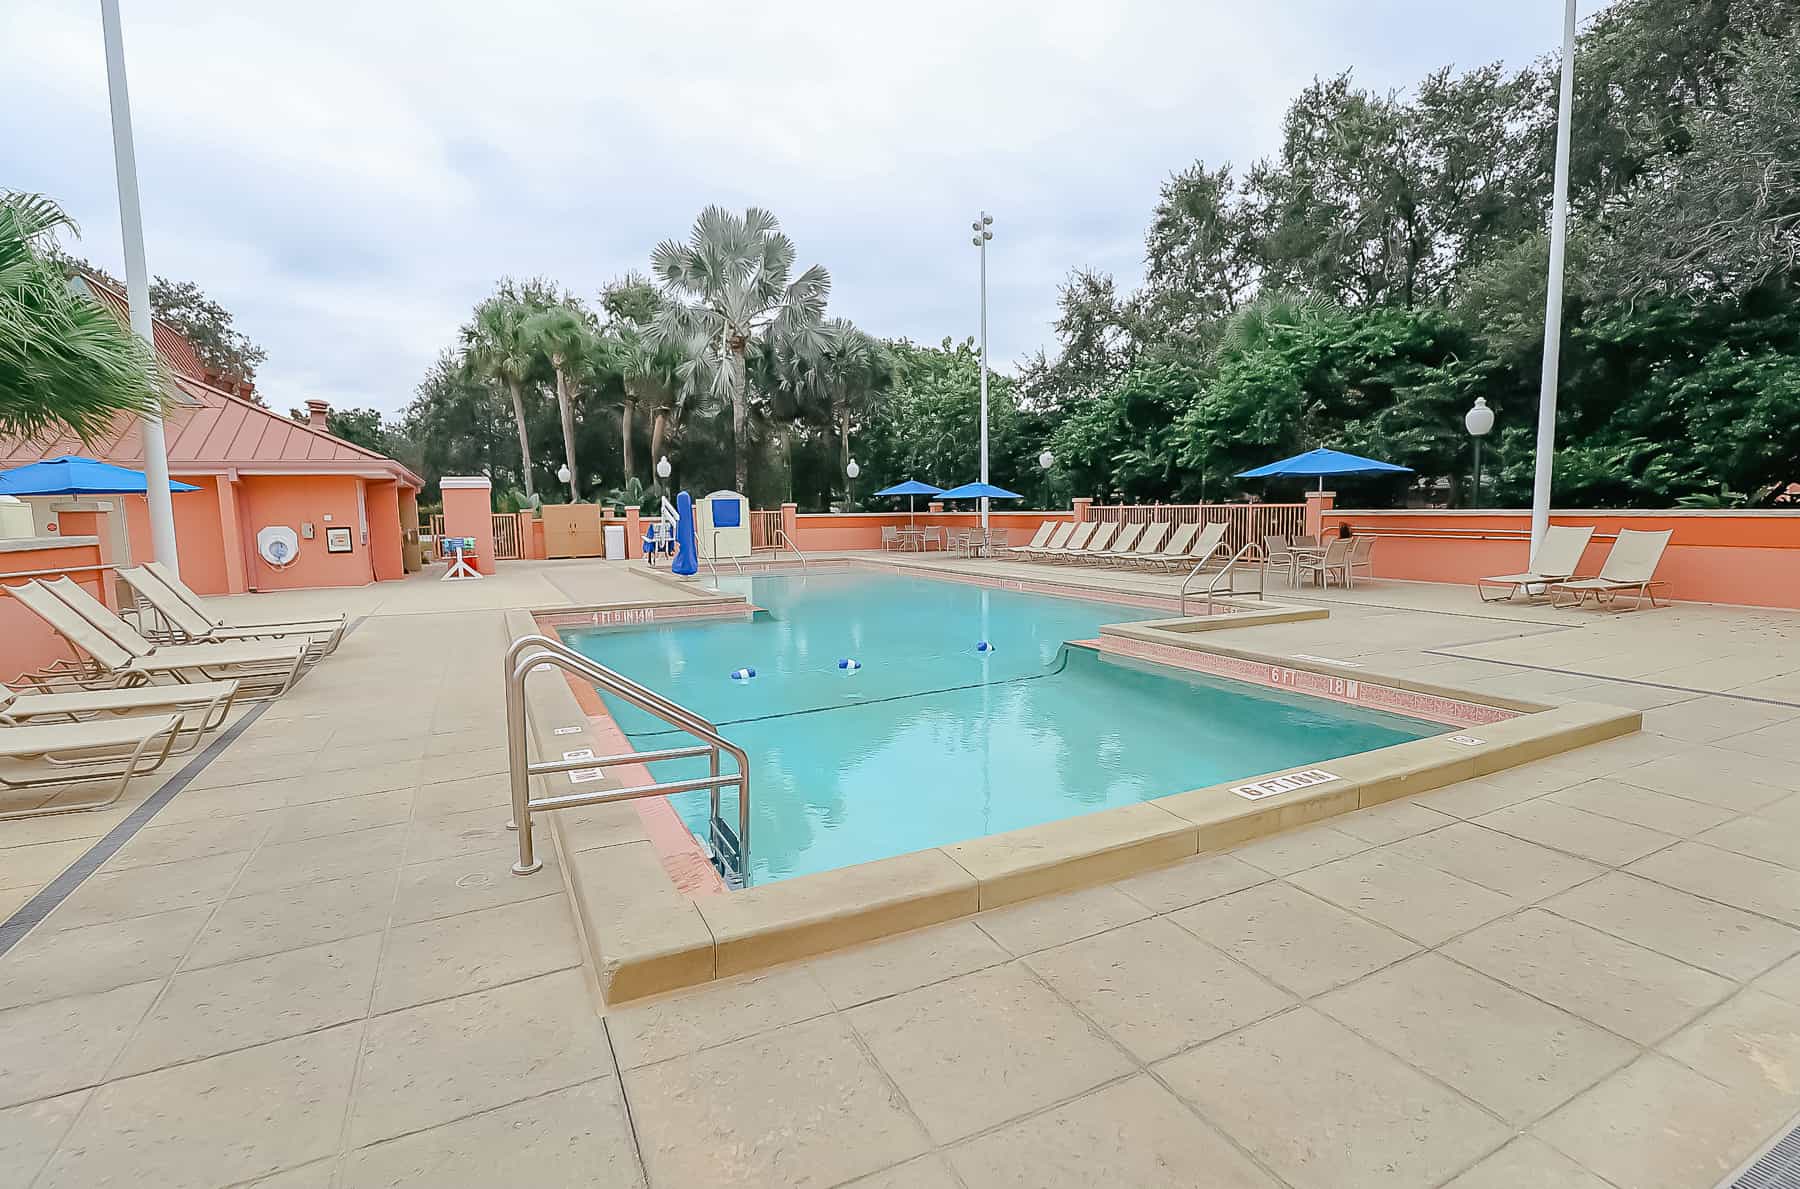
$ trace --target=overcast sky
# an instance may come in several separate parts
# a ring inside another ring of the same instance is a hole
[[[1050,341],[1057,283],[1074,266],[1110,270],[1128,287],[1141,275],[1141,236],[1161,180],[1198,158],[1244,165],[1276,149],[1284,104],[1313,77],[1353,67],[1363,86],[1402,89],[1439,64],[1524,63],[1560,39],[1558,0],[1033,0],[776,3],[370,0],[287,3],[124,0],[125,35],[151,271],[200,283],[269,354],[258,383],[278,409],[311,397],[394,412],[498,276],[545,274],[590,299],[609,278],[646,264],[657,240],[685,234],[703,204],[769,206],[798,245],[801,264],[824,263],[833,275],[832,310],[878,334],[932,341],[976,332],[976,255],[967,225],[983,206],[996,216],[990,259],[990,339],[996,366],[1008,367]],[[91,0],[27,0],[0,5],[0,187],[42,191],[60,200],[83,225],[76,251],[122,274],[98,4]]]

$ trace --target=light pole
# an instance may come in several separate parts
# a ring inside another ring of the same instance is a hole
[[[1474,440],[1473,494],[1470,507],[1478,507],[1480,503],[1481,471],[1481,448],[1483,439],[1493,428],[1495,416],[1483,397],[1477,397],[1473,406],[1465,415],[1465,427]]]
[[[659,494],[666,496],[666,484],[672,473],[672,467],[668,458],[664,455],[660,457],[655,466],[655,473],[658,480]]]
[[[979,482],[987,485],[989,477],[988,454],[988,363],[986,285],[986,245],[994,238],[991,228],[994,219],[983,210],[972,226],[973,232],[972,243],[978,248],[980,259],[980,422]],[[989,500],[985,496],[980,499],[980,523],[985,537],[989,521]]]
[[[1536,449],[1531,528],[1532,551],[1534,556],[1548,528],[1552,487],[1558,379],[1563,302],[1568,197],[1577,0],[1566,0],[1559,100],[1550,249],[1545,318],[1545,328]]]
[[[846,488],[846,504],[845,511],[849,512],[854,509],[853,490],[853,483],[860,474],[860,467],[852,457],[845,468],[847,481]]]
[[[566,463],[559,467],[556,474],[558,481],[570,487],[570,503],[579,502],[572,481],[573,473]]]
[[[131,330],[141,339],[150,359],[155,359],[148,275],[135,161],[135,152],[118,4],[117,0],[101,0],[104,49],[108,78],[116,172]],[[146,490],[153,557],[179,576],[179,562],[172,508],[164,427],[159,414],[152,410],[141,414],[141,435],[145,456]]]

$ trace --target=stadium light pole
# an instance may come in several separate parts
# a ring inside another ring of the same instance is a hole
[[[110,101],[114,153],[131,330],[143,340],[152,360],[156,359],[130,108],[120,22],[118,0],[100,0]],[[141,419],[152,552],[155,558],[180,577],[164,428],[159,413],[146,410]]]
[[[978,249],[980,257],[980,422],[979,481],[985,485],[989,480],[987,294],[986,245],[994,238],[991,229],[994,219],[983,210],[972,226],[973,233],[972,242]],[[985,537],[989,524],[989,498],[982,496],[979,503],[981,528]]]
[[[1531,549],[1534,556],[1543,541],[1549,522],[1555,449],[1557,396],[1562,327],[1570,157],[1577,0],[1566,0],[1559,100],[1544,339],[1531,524]]]

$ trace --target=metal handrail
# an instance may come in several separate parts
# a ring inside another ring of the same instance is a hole
[[[747,870],[750,820],[750,774],[747,753],[720,735],[715,725],[651,689],[588,658],[547,635],[533,634],[514,639],[505,656],[505,688],[512,812],[508,825],[519,833],[519,859],[513,873],[526,876],[542,868],[535,856],[531,827],[531,813],[659,796],[705,788],[711,791],[710,827],[716,855],[721,788],[734,785],[738,790],[738,827],[736,838],[739,877]],[[531,762],[528,753],[524,683],[530,672],[552,666],[590,681],[628,703],[701,740],[701,745],[604,756]],[[531,798],[529,784],[532,776],[701,756],[710,757],[710,776],[606,790]],[[736,761],[737,772],[721,774],[720,752]]]
[[[715,577],[718,575],[716,560],[719,555],[718,544],[721,529],[714,529],[712,535],[713,549],[708,559]],[[736,556],[732,556],[730,559],[739,574],[743,574],[743,568],[741,562]]]
[[[1204,593],[1209,606],[1214,602],[1220,583],[1225,580],[1229,593],[1235,593],[1235,583],[1229,579],[1240,561],[1256,564],[1258,579],[1256,594],[1258,601],[1265,601],[1267,555],[1260,543],[1248,542],[1237,550],[1215,574]],[[1193,579],[1206,571],[1210,556],[1196,564],[1186,577],[1179,592],[1180,615],[1186,616],[1186,602]]]
[[[777,545],[785,544],[801,561],[803,572],[807,571],[808,565],[807,557],[789,537],[784,529],[776,528],[775,533]]]

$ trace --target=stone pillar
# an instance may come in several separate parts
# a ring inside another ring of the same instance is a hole
[[[235,471],[218,477],[216,484],[227,589],[228,594],[246,593],[249,588],[246,543],[246,524],[240,502],[241,481]]]
[[[1333,509],[1335,500],[1335,491],[1308,491],[1305,496],[1306,507],[1305,518],[1305,533],[1316,538],[1323,533],[1323,515]]]
[[[791,502],[784,502],[780,507],[782,529],[787,535],[789,541],[794,543],[796,548],[799,548],[797,522],[797,503]]]
[[[116,565],[119,561],[114,548],[114,528],[109,518],[114,514],[114,507],[105,500],[77,499],[51,506],[57,518],[59,537],[95,537],[98,544],[98,565]],[[86,573],[69,575],[115,611],[119,610],[119,595],[113,573]]]
[[[1092,497],[1075,497],[1072,501],[1072,520],[1077,523],[1082,523],[1092,519],[1090,510],[1093,503]]]
[[[483,476],[467,477],[445,477],[440,482],[444,508],[444,536],[475,538],[475,549],[471,562],[481,574],[495,573],[495,555],[492,525],[491,481]],[[440,558],[445,556],[440,546],[435,551]]]
[[[944,512],[946,506],[941,502],[933,501],[928,504],[928,513],[936,514],[940,514]]]

